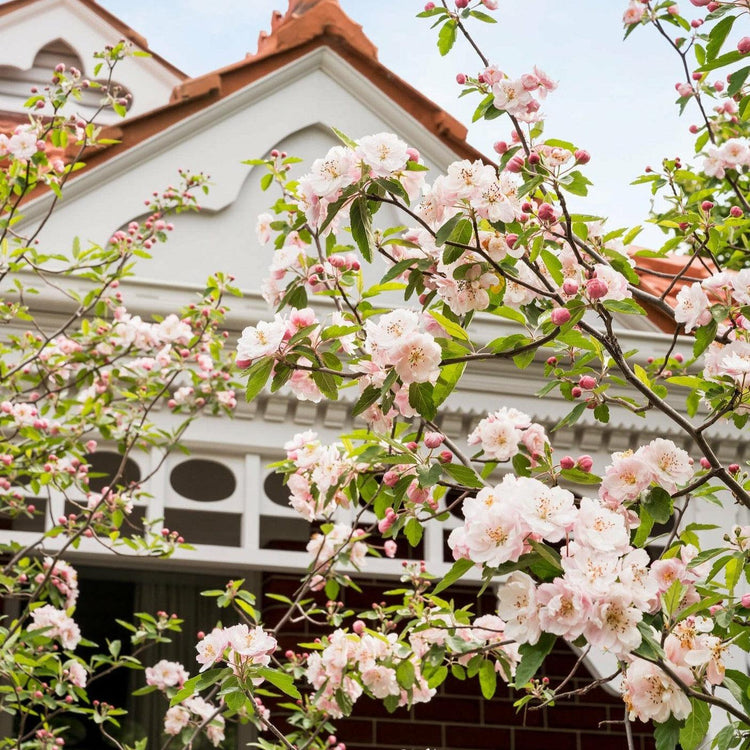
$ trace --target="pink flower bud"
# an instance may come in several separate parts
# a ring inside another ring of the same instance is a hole
[[[395,557],[397,550],[397,545],[395,541],[391,540],[387,540],[384,544],[384,552],[387,557],[391,559]]]
[[[352,628],[353,632],[358,635],[362,635],[366,631],[366,627],[365,623],[361,620],[357,620],[353,623]]]
[[[461,9],[462,9],[466,8],[469,4],[469,0],[455,0],[456,8]]]
[[[552,221],[555,217],[555,213],[554,209],[552,205],[548,203],[543,203],[539,206],[538,213],[538,218],[542,221]]]
[[[439,460],[443,463],[450,463],[453,458],[452,452],[448,450],[443,450],[439,455]]]
[[[456,75],[456,81],[459,85],[463,85],[465,84],[467,79],[465,74],[461,73],[460,73]]]
[[[509,248],[513,249],[518,239],[518,235],[513,233],[509,233],[505,235],[505,241]]]
[[[742,606],[746,608],[750,608],[750,594],[746,594],[741,597],[741,602]]]
[[[750,50],[750,37],[744,37],[739,40],[737,47],[738,51],[742,54],[747,54]]]
[[[524,161],[522,157],[516,155],[511,158],[506,166],[507,170],[513,173],[521,172],[524,166]]]
[[[574,152],[574,156],[577,163],[584,165],[590,161],[591,157],[589,152],[583,149],[579,149]]]
[[[383,483],[388,487],[393,487],[399,480],[399,474],[392,470],[388,470],[383,476]]]
[[[734,464],[730,464],[727,468],[729,472],[733,474],[737,474],[740,470],[740,468],[739,464],[733,463]]]
[[[711,465],[708,459],[704,457],[701,457],[699,462],[701,467],[706,470],[710,469]]]
[[[579,456],[577,461],[577,465],[581,470],[586,472],[590,472],[593,466],[593,458],[587,454]]]
[[[608,286],[604,280],[596,277],[595,277],[586,281],[586,293],[591,300],[595,300],[603,298],[609,291]]]
[[[571,296],[577,294],[579,290],[579,284],[575,281],[571,279],[567,279],[563,284],[562,289],[565,294]]]
[[[718,605],[712,605],[709,609],[709,611],[712,616],[719,612],[723,609],[722,605],[716,604]]]
[[[418,162],[420,158],[420,152],[415,148],[410,147],[405,150],[410,161]]]
[[[539,155],[536,151],[532,151],[528,156],[528,160],[529,164],[535,165],[539,163],[541,161],[541,157]]]
[[[429,11],[435,8],[435,3],[433,2],[427,2],[424,7],[424,11]]]
[[[439,447],[443,443],[445,439],[444,435],[438,432],[430,432],[425,435],[424,442],[425,446],[430,449],[434,449]]]
[[[571,394],[574,398],[578,398],[580,397],[582,393],[582,389],[578,386],[574,386],[571,390]]]
[[[692,134],[697,134],[699,129],[697,125],[693,124],[689,126],[689,132]]]
[[[701,203],[701,208],[705,211],[711,211],[714,206],[713,202],[706,200]]]
[[[725,85],[723,81],[717,80],[719,81],[714,82],[713,86],[716,91],[721,92],[725,87]]]
[[[557,326],[561,326],[568,322],[571,318],[570,311],[563,307],[552,309],[551,316],[551,320],[553,324]]]
[[[560,465],[561,469],[566,469],[564,470],[572,469],[575,465],[575,460],[570,456],[563,456],[560,461]]]
[[[546,364],[549,366],[555,366],[558,362],[557,358],[553,356],[551,357],[550,357],[546,360]]]
[[[735,218],[739,218],[743,216],[743,210],[738,206],[732,206],[730,210],[730,215]]]
[[[418,445],[415,441],[410,441],[405,444],[405,446],[408,450],[412,451],[416,451],[418,449]]]
[[[496,152],[501,155],[507,152],[509,147],[505,141],[498,141],[494,143],[493,147]]]
[[[579,386],[584,390],[593,390],[597,385],[597,381],[593,376],[589,375],[583,375],[579,380]]]
[[[677,5],[671,5],[667,7],[667,12],[671,15],[675,16],[679,14],[679,9]]]

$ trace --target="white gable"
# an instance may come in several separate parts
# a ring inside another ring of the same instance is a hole
[[[109,23],[101,16],[77,0],[40,0],[26,4],[3,16],[0,25],[0,111],[21,112],[23,102],[28,98],[30,86],[47,86],[52,69],[59,62],[78,67],[86,78],[96,80],[93,54],[108,45],[117,43],[122,37],[122,31]],[[118,66],[114,78],[123,90],[133,96],[129,115],[137,115],[168,103],[172,89],[182,80],[177,73],[154,58],[138,58],[127,59]],[[76,107],[80,114],[86,116],[98,105],[98,97],[93,93]],[[117,116],[111,114],[101,118],[104,122],[118,120]]]
[[[323,47],[171,127],[75,179],[66,191],[66,198],[44,230],[48,241],[53,237],[56,251],[69,248],[75,233],[85,232],[80,240],[104,243],[114,231],[142,214],[144,198],[176,181],[179,167],[209,173],[212,184],[209,196],[201,196],[202,212],[198,215],[183,215],[175,221],[177,229],[166,246],[158,246],[154,259],[138,265],[137,277],[155,282],[201,287],[207,275],[218,269],[233,273],[243,289],[257,293],[273,252],[258,245],[254,232],[255,218],[280,196],[272,190],[264,194],[258,185],[262,172],[241,163],[243,159],[262,157],[275,148],[303,157],[298,174],[309,168],[310,163],[338,141],[330,130],[333,125],[355,138],[371,133],[392,131],[420,150],[428,165],[440,173],[457,156],[442,142],[333,52]],[[405,218],[395,213],[384,218],[392,224],[406,224]],[[43,211],[43,199],[36,208]]]

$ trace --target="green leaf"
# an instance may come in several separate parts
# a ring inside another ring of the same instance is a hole
[[[747,66],[734,72],[729,76],[726,94],[728,97],[732,97],[740,91],[750,73],[750,66]]]
[[[461,464],[450,463],[442,465],[442,470],[460,484],[464,486],[479,489],[484,488],[484,483],[479,479],[473,470]]]
[[[470,560],[461,558],[455,562],[448,573],[438,582],[432,592],[433,596],[439,594],[461,578],[470,570],[474,567],[474,563]]]
[[[443,262],[446,264],[451,264],[460,258],[467,249],[461,246],[470,244],[473,234],[473,226],[471,221],[467,219],[461,219],[454,228],[446,242],[448,244],[443,253]],[[449,243],[456,243],[455,245]]]
[[[260,184],[262,190],[265,191],[270,187],[273,181],[273,174],[269,173],[264,175],[261,179]]]
[[[494,663],[489,660],[483,661],[479,670],[479,678],[480,686],[483,697],[487,700],[492,699],[496,691],[497,683],[497,674]]]
[[[457,22],[453,19],[447,20],[440,30],[438,38],[438,48],[441,56],[447,55],[454,45],[457,37]]]
[[[600,484],[602,480],[599,476],[593,474],[576,468],[566,469],[561,470],[561,476],[569,481],[579,484],[590,485]]]
[[[712,319],[709,323],[696,329],[695,334],[695,341],[693,349],[693,353],[695,357],[699,357],[715,339],[717,334],[718,326],[717,321]]]
[[[368,386],[357,401],[352,410],[352,416],[355,417],[367,410],[372,405],[380,399],[380,389],[373,386]]]
[[[706,46],[706,58],[708,62],[714,61],[717,57],[726,39],[730,32],[737,16],[730,15],[718,22],[712,29],[709,35],[709,40]],[[727,92],[729,96],[734,95]]]
[[[358,144],[351,138],[333,126],[331,129],[338,138],[347,146],[352,149],[356,149]]]
[[[301,696],[294,684],[293,678],[289,674],[272,669],[263,667],[257,669],[258,674],[264,678],[278,689],[293,699],[299,699]]]
[[[315,370],[311,372],[311,374],[313,380],[323,395],[329,400],[336,401],[338,398],[338,391],[335,378],[329,373]]]
[[[462,216],[458,213],[439,228],[435,236],[435,243],[438,247],[444,244],[449,237],[450,237],[458,222],[462,220]]]
[[[409,404],[423,417],[428,420],[434,419],[437,412],[433,398],[434,387],[429,383],[412,383],[409,387]]]
[[[547,633],[543,633],[537,643],[533,645],[527,643],[520,646],[519,651],[521,656],[521,660],[517,667],[516,674],[514,679],[515,685],[520,686],[529,682],[536,673],[546,657],[551,651],[557,639],[554,635]]]
[[[708,704],[695,698],[691,698],[692,711],[685,721],[685,724],[679,733],[679,740],[682,750],[697,750],[708,731],[710,719],[710,708]]]
[[[566,191],[579,196],[588,196],[588,185],[593,184],[580,171],[575,170],[560,180],[560,184]]]
[[[655,723],[654,728],[654,737],[656,746],[656,750],[675,750],[679,738],[680,730],[680,723],[671,715],[669,721],[662,723]]]
[[[709,62],[699,68],[699,72],[706,72],[729,65],[743,59],[745,55],[736,50],[724,54]]]
[[[485,13],[475,10],[470,11],[470,16],[475,18],[486,23],[497,23],[497,20],[493,17]]]
[[[432,317],[443,327],[450,336],[464,341],[468,341],[469,337],[466,331],[461,326],[435,310],[429,310],[428,313]]]
[[[671,517],[673,510],[673,502],[671,496],[667,491],[660,487],[654,487],[647,492],[642,501],[643,506],[651,517],[658,523],[667,523]]]
[[[584,412],[587,406],[586,402],[581,402],[575,406],[573,410],[556,424],[552,429],[553,432],[558,430],[566,426],[571,425],[578,421],[578,420]]]
[[[406,659],[400,663],[396,669],[396,674],[399,685],[406,690],[410,689],[414,684],[415,680],[415,671],[414,666],[410,660]]]
[[[274,358],[264,358],[251,366],[247,371],[248,379],[246,390],[246,398],[249,403],[262,391],[266,384],[273,368]]]
[[[633,539],[633,546],[640,548],[642,548],[646,543],[654,525],[654,520],[645,508],[641,506],[640,515],[640,523]]]
[[[352,202],[350,213],[350,225],[353,238],[363,257],[367,262],[371,262],[372,258],[372,253],[371,248],[373,244],[372,225],[372,218],[367,209],[367,202],[365,198],[361,197]]]
[[[456,363],[457,364],[446,365],[441,368],[441,373],[434,387],[433,396],[433,400],[436,407],[439,407],[448,397],[458,383],[466,367],[466,362]]]
[[[411,518],[404,527],[404,532],[407,539],[412,547],[416,547],[423,535],[423,525],[415,518]]]

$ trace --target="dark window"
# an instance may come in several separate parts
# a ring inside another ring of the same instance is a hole
[[[219,462],[203,459],[191,459],[180,464],[173,469],[170,476],[170,484],[175,491],[182,496],[189,499],[202,502],[214,502],[223,500],[233,495],[236,489],[236,479],[231,470]]]
[[[123,458],[119,453],[102,451],[92,454],[87,454],[83,459],[90,465],[89,474],[90,478],[89,485],[90,489],[95,492],[101,492],[104,487],[111,486],[115,477],[119,477],[115,483],[119,487],[127,487],[133,483],[139,482],[141,478],[140,469],[135,461],[130,458],[125,459],[124,465],[122,464]],[[123,465],[122,471],[120,472],[121,465]]]

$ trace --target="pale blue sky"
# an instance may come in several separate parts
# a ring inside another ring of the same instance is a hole
[[[627,185],[647,163],[658,163],[663,156],[692,155],[692,140],[686,128],[696,117],[689,109],[682,119],[676,115],[674,84],[680,76],[679,60],[651,28],[639,29],[624,43],[621,17],[627,0],[501,0],[497,25],[474,24],[480,44],[490,59],[511,75],[517,75],[537,64],[559,82],[559,89],[548,98],[543,110],[548,114],[547,135],[570,140],[591,152],[593,158],[586,171],[595,184],[583,210],[608,215],[616,225],[639,223],[649,205],[649,190]],[[255,51],[258,31],[268,29],[272,9],[286,10],[287,0],[100,0],[101,4],[146,37],[151,47],[190,75],[197,75],[243,58],[245,53]],[[464,122],[469,122],[474,103],[456,98],[459,90],[453,79],[458,71],[478,71],[481,64],[467,45],[459,43],[452,54],[441,60],[435,47],[435,34],[424,19],[414,18],[424,3],[408,0],[341,0],[341,5],[379,48],[380,61]],[[501,118],[470,129],[469,141],[489,154],[493,142],[509,135],[507,119]]]

